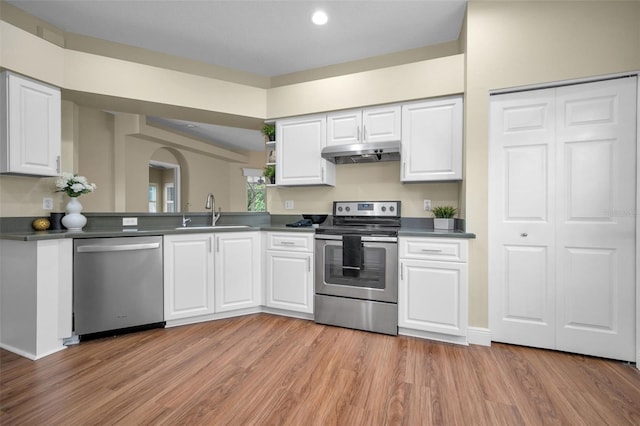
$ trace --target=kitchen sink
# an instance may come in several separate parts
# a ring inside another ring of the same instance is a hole
[[[249,228],[249,226],[247,225],[218,225],[214,226],[193,226],[181,227],[177,227],[174,229],[181,230],[210,230],[221,229],[219,230],[228,229],[238,229]]]

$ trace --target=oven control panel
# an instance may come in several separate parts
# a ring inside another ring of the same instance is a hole
[[[353,201],[349,202],[341,201],[334,202],[333,215],[336,216],[351,216],[374,217],[400,217],[400,201],[377,201],[371,202]]]

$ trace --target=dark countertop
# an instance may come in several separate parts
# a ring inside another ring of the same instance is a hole
[[[475,239],[477,235],[461,230],[436,230],[428,228],[412,228],[403,226],[399,232],[399,237],[426,237],[449,238],[456,238]]]
[[[191,227],[177,228],[177,224],[181,223],[182,214],[155,214],[133,213],[124,214],[104,213],[89,213],[90,224],[81,231],[54,230],[44,231],[33,231],[30,222],[35,218],[2,218],[0,230],[0,239],[23,241],[35,241],[68,238],[90,238],[165,235],[192,233],[265,231],[274,232],[290,232],[315,233],[315,227],[289,227],[285,225],[300,220],[301,215],[272,215],[264,213],[239,212],[241,213],[224,213],[217,227],[202,228],[210,218],[210,213],[190,213],[186,215],[193,219]],[[433,219],[403,217],[399,237],[425,237],[474,239],[476,235],[465,231],[465,220],[456,219],[456,229],[449,231],[433,230]],[[138,216],[138,227],[121,227],[122,217]],[[233,227],[238,225],[247,226],[241,228]],[[326,222],[331,224],[331,217]]]
[[[129,229],[123,228],[106,229],[82,231],[40,231],[18,232],[5,232],[0,234],[0,239],[24,241],[31,241],[48,240],[66,238],[90,238],[113,237],[145,236],[162,235],[167,235],[199,233],[239,232],[262,231],[299,232],[313,233],[315,229],[310,227],[304,228],[294,228],[276,225],[258,226],[249,226],[241,228],[229,227],[223,225],[219,227],[206,229],[190,228],[189,227],[177,229],[175,227],[169,228],[139,229],[133,228]]]
[[[165,235],[186,234],[191,233],[268,231],[273,232],[291,232],[314,233],[316,228],[310,227],[289,227],[282,225],[270,225],[249,226],[241,228],[229,227],[222,225],[215,228],[201,229],[188,227],[177,229],[175,227],[167,228],[142,229],[132,228],[118,228],[81,231],[39,231],[17,232],[5,232],[0,234],[0,239],[24,241],[34,241],[67,238],[90,238]],[[475,234],[459,230],[442,231],[425,228],[418,228],[402,227],[399,232],[400,237],[412,236],[417,237],[460,238],[474,239]]]

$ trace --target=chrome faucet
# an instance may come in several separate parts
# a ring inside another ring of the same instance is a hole
[[[205,206],[206,209],[212,209],[211,226],[215,226],[217,221],[218,220],[220,216],[220,212],[219,211],[216,215],[215,210],[215,198],[213,194],[209,193],[207,196],[207,198]]]
[[[182,227],[187,227],[187,224],[192,221],[191,220],[190,218],[186,218],[183,213],[182,220]]]

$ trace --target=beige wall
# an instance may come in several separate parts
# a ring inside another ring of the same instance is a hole
[[[149,178],[148,164],[150,159],[170,160],[170,158],[160,156],[162,152],[168,150],[181,166],[182,191],[181,198],[181,211],[203,211],[207,193],[212,192],[216,195],[217,205],[225,211],[246,211],[246,203],[230,194],[246,194],[246,180],[242,176],[242,167],[263,167],[263,153],[243,155],[228,151],[167,131],[140,125],[140,117],[124,114],[130,123],[116,128],[116,120],[113,114],[85,107],[78,107],[79,133],[76,143],[79,153],[79,172],[98,186],[96,192],[81,196],[85,212],[103,212],[116,211],[143,212],[148,209],[147,194]],[[124,174],[124,208],[119,210],[114,209],[118,196],[116,187],[120,177],[115,175],[114,169]],[[124,139],[124,151],[119,154],[115,153],[118,139]],[[116,168],[116,156],[125,163],[123,168]],[[59,193],[61,205],[65,201]],[[26,178],[37,181],[42,179]]]
[[[469,317],[471,326],[488,327],[488,246],[487,211],[488,195],[487,183],[488,155],[488,95],[491,90],[583,78],[629,71],[640,70],[640,2],[538,2],[470,1],[467,12],[465,141],[466,147],[465,194],[467,227],[478,236],[470,245],[470,308]]]
[[[311,187],[268,187],[267,196],[267,208],[271,213],[290,214],[313,213],[332,213],[332,200],[402,200],[402,215],[416,217],[433,217],[423,210],[423,199],[430,199],[433,205],[451,205],[458,206],[459,182],[441,183],[416,183],[404,184],[400,183],[400,162],[396,161],[378,163],[341,165],[336,165],[336,187],[323,186]],[[287,199],[294,201],[294,210],[284,210],[284,203]]]
[[[388,103],[462,93],[464,89],[464,55],[457,54],[450,56],[426,60],[412,63],[300,83],[269,89],[267,101],[267,113],[269,118],[275,118]]]

